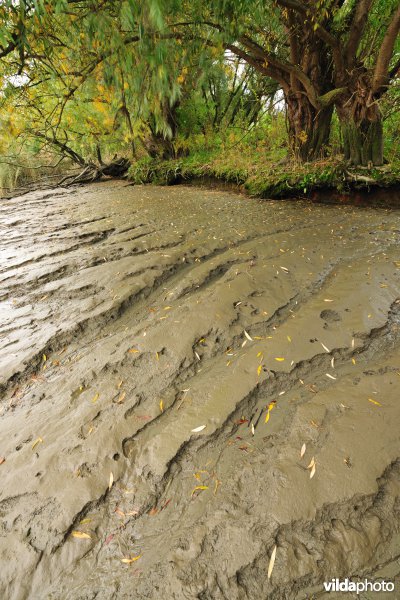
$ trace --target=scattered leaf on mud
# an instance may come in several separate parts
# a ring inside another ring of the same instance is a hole
[[[352,364],[355,365],[356,363],[356,361],[353,357],[352,359]]]
[[[315,464],[315,459],[313,456],[308,466],[307,465],[307,469],[312,469]]]
[[[126,391],[122,392],[115,402],[118,403],[123,403],[124,400],[126,396],[126,392],[124,392]]]
[[[123,379],[122,381],[121,379],[117,385],[117,389],[120,389],[123,383]]]
[[[333,300],[331,299],[324,299],[324,302],[333,302]]]
[[[86,518],[82,520],[78,523],[81,525],[86,524],[90,522],[91,522],[92,519],[88,518]]]
[[[111,490],[114,480],[114,477],[112,472],[111,471],[109,478],[109,484],[108,489]]]
[[[290,271],[286,268],[282,266],[280,267],[281,269],[282,270],[287,273]]]
[[[281,357],[276,357],[275,360],[279,362],[281,362],[285,360],[285,358]]]
[[[88,533],[82,532],[78,530],[74,530],[71,535],[76,538],[81,539],[91,539],[91,537]]]
[[[199,354],[195,351],[194,353],[198,361],[202,360],[201,359]]]
[[[1,457],[0,455],[0,465],[4,463],[6,459],[4,458],[6,457]]]
[[[370,402],[378,406],[382,406],[382,404],[377,401],[374,400],[370,398],[368,399],[369,401]]]
[[[135,348],[131,348],[127,351],[130,353],[139,353],[139,350]]]
[[[248,333],[245,329],[244,331],[244,334],[246,338],[250,341],[253,341],[253,339]]]
[[[208,486],[200,485],[202,486],[197,486],[192,490],[191,497],[197,492],[195,491],[202,491],[208,489]]]
[[[96,393],[94,397],[92,399],[92,403],[98,402],[97,401],[99,398],[99,393]]]
[[[32,446],[32,450],[34,450],[34,449],[38,444],[43,442],[43,439],[40,437],[38,437],[35,441]]]
[[[43,354],[43,358],[42,356],[43,362],[46,362],[47,359],[46,354]]]
[[[290,343],[292,341],[290,336],[288,335],[287,334],[287,339]]]
[[[330,353],[330,350],[326,347],[328,346],[326,346],[321,342],[320,341],[321,345],[326,352]]]
[[[160,400],[159,407],[162,414],[164,410],[163,405],[163,400]]]
[[[265,423],[269,423],[268,422],[270,418],[270,411],[268,411],[266,415],[265,422]]]
[[[114,538],[114,534],[109,534],[105,540],[103,545],[105,546],[109,544],[112,540]]]
[[[255,428],[253,423],[252,422],[251,427],[252,434],[254,437],[255,433]]]
[[[306,450],[306,445],[304,442],[301,448],[300,455],[301,459],[304,455]]]
[[[206,427],[206,425],[202,425],[202,426],[197,427],[191,430],[191,432],[196,433],[201,431],[205,429]]]
[[[333,376],[327,373],[326,372],[326,376],[331,379],[334,380],[336,380],[336,377]]]
[[[275,545],[271,555],[270,562],[269,560],[268,572],[267,577],[268,575],[268,579],[270,579],[274,566],[275,562],[277,547],[276,545]]]
[[[257,373],[259,377],[260,376],[262,369],[262,365],[260,364],[257,369]]]
[[[130,564],[136,561],[141,558],[141,555],[138,555],[138,556],[127,558],[125,558],[121,559],[121,562],[126,564]]]
[[[312,479],[314,477],[316,469],[316,466],[314,462],[314,466],[313,464],[310,474],[310,479]]]
[[[159,359],[159,354],[160,353],[156,352],[156,358],[157,362]]]

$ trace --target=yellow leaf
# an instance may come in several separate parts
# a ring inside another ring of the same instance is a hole
[[[38,444],[43,442],[43,439],[40,437],[38,437],[35,442],[34,442],[32,446],[32,451]]]
[[[270,417],[270,411],[268,411],[265,419],[265,423],[267,423],[269,421]]]
[[[91,522],[92,519],[88,518],[86,518],[82,520],[78,523],[82,525],[84,524],[88,524],[87,523]]]
[[[124,392],[126,391],[122,392],[116,401],[116,403],[123,403],[124,400],[126,396],[126,392]]]
[[[139,351],[139,350],[135,348],[131,348],[127,351],[130,353],[138,353]]]
[[[136,561],[141,558],[141,555],[138,555],[138,556],[127,558],[125,558],[121,559],[121,562],[127,564],[131,564],[131,563]]]
[[[379,404],[379,402],[372,399],[369,399],[370,402],[378,406],[382,406],[380,402]]]
[[[162,413],[164,409],[163,408],[163,400],[160,400],[159,406],[160,408],[161,413]]]
[[[308,466],[307,465],[307,469],[309,469],[313,468],[313,467],[315,464],[315,459],[313,456]]]
[[[94,403],[98,400],[99,396],[99,393],[96,393],[94,397],[92,399],[92,403]]]
[[[292,341],[290,336],[287,336],[287,339],[290,343]]]
[[[200,491],[208,489],[208,486],[200,485],[201,486],[196,486],[192,491],[191,496],[193,496],[196,491]]]
[[[109,483],[109,487],[108,485],[109,490],[111,490],[114,480],[113,474],[114,473],[110,472]]]
[[[260,376],[262,369],[262,365],[260,364],[257,369],[257,373],[259,377]]]
[[[352,359],[352,364],[355,365],[356,363],[356,361],[353,357]]]
[[[281,362],[285,360],[285,358],[280,357],[276,357],[275,360]]]
[[[47,359],[46,354],[43,354],[43,358],[42,356],[43,360],[43,362],[46,362]]]
[[[269,563],[268,570],[268,575],[267,573],[268,579],[270,579],[274,566],[276,556],[277,546],[275,545],[274,549],[273,549]]]
[[[87,533],[76,530],[74,530],[71,535],[76,538],[81,539],[91,539],[91,536]]]

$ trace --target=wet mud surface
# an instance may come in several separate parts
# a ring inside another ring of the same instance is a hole
[[[381,209],[313,205],[300,202],[259,201],[223,192],[185,188],[132,187],[123,183],[105,183],[78,189],[35,192],[0,203],[0,463],[0,598],[15,600],[169,599],[236,600],[336,598],[323,592],[323,581],[345,577],[395,580],[400,595],[400,328],[400,212]],[[266,576],[275,545],[277,555],[270,579]]]

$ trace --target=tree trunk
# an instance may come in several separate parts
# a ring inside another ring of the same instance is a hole
[[[176,158],[176,154],[174,146],[174,142],[177,130],[177,111],[179,104],[178,100],[171,106],[168,99],[164,99],[161,108],[162,119],[164,124],[164,131],[160,131],[157,127],[154,117],[149,120],[149,132],[142,140],[142,144],[151,158],[158,158],[167,159]]]
[[[351,164],[355,166],[359,165],[366,166],[374,165],[379,166],[383,165],[384,160],[383,153],[383,129],[381,120],[375,121],[371,121],[365,120],[360,123],[357,123],[350,119],[341,122],[341,126],[343,134],[344,153],[345,159]]]
[[[331,122],[333,111],[333,106],[331,106],[317,110],[310,102],[305,94],[293,94],[287,93],[286,97],[287,113],[289,133],[290,147],[293,155],[302,162],[306,162],[316,160],[320,158],[325,154],[327,145],[329,141]]]
[[[364,81],[358,81],[351,96],[342,98],[337,106],[337,111],[342,131],[344,156],[349,163],[355,166],[359,165],[366,166],[374,165],[379,166],[384,164],[383,147],[383,133],[382,116],[378,104],[371,91],[368,80],[364,77]]]

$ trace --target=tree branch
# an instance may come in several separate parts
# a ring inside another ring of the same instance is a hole
[[[395,43],[400,30],[400,3],[394,12],[390,23],[388,27],[378,54],[373,79],[372,87],[375,94],[384,92],[390,80],[389,66],[393,53]]]
[[[367,23],[369,11],[374,0],[359,0],[356,5],[354,16],[350,28],[348,41],[344,52],[347,65],[354,65],[356,58],[357,50]]]

